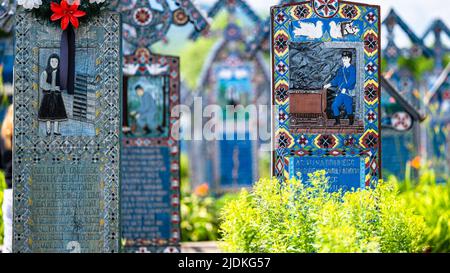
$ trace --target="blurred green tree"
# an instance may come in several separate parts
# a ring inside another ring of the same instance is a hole
[[[197,88],[199,76],[212,49],[219,39],[218,32],[220,36],[228,24],[228,13],[223,11],[216,16],[211,26],[211,30],[209,31],[213,34],[206,37],[201,37],[194,42],[192,41],[188,42],[180,53],[181,65],[181,75],[183,80],[187,85],[188,88],[192,90]],[[237,21],[238,25],[242,26],[242,22]]]
[[[404,57],[400,57],[398,61],[398,63],[401,68],[405,68],[409,70],[413,74],[417,81],[418,80],[422,80],[424,73],[432,71],[435,65],[435,60],[430,58],[427,58],[423,56],[419,56],[419,57],[410,58]]]

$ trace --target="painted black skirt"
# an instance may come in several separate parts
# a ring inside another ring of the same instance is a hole
[[[64,103],[61,92],[55,92],[43,90],[44,94],[38,114],[38,119],[42,121],[60,121],[67,120],[67,115]]]

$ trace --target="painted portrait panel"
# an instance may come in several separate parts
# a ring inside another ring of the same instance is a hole
[[[94,49],[86,48],[77,48],[75,55],[75,85],[73,91],[63,90],[61,82],[61,61],[59,48],[39,48],[39,108],[38,115],[40,136],[88,136],[92,137],[96,135],[95,123],[97,103],[96,93],[98,89],[96,83],[96,54]]]
[[[363,48],[361,44],[352,42],[342,43],[306,42],[302,43],[291,43],[290,48],[290,96],[291,100],[290,109],[291,122],[290,127],[298,132],[311,132],[315,130],[320,130],[327,133],[360,133],[364,131],[363,110],[363,90],[362,86],[363,78],[362,65]]]
[[[126,114],[124,132],[127,136],[135,137],[156,138],[161,138],[168,137],[169,131],[169,84],[169,80],[167,76],[134,76],[126,78]]]

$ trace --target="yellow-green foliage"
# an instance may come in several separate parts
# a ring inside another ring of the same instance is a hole
[[[233,193],[226,194],[218,198],[213,196],[207,183],[201,184],[195,188],[192,188],[190,181],[189,159],[186,154],[181,154],[180,161],[181,195],[181,201],[180,205],[181,215],[181,241],[183,242],[216,241],[220,238],[219,232],[219,218],[218,214],[226,203],[237,198],[237,194]]]
[[[429,170],[423,170],[421,175],[418,181],[412,181],[408,179],[400,185],[402,186],[400,197],[411,208],[424,217],[426,226],[425,229],[426,241],[429,248],[428,251],[442,253],[446,253],[450,252],[450,183],[442,184],[436,184],[436,176],[434,172]],[[395,183],[397,182],[395,178],[391,177],[391,183]]]
[[[265,153],[261,153],[261,156],[259,162],[259,177],[262,178],[270,178],[271,176],[271,166],[272,154],[269,152],[263,152]]]
[[[218,221],[215,212],[214,203],[215,199],[209,196],[203,197],[193,194],[184,194],[181,203],[181,213],[182,219],[181,223],[182,235],[182,241],[187,242],[192,241],[196,242],[201,241],[214,241],[218,239]]]
[[[423,250],[423,243],[425,226],[423,217],[416,215],[406,202],[398,196],[398,189],[395,183],[381,183],[374,189],[369,189],[346,193],[328,193],[328,179],[325,172],[321,171],[310,175],[308,186],[298,180],[292,180],[281,183],[274,179],[263,179],[256,183],[251,193],[242,191],[238,200],[228,203],[222,211],[222,220],[221,231],[223,238],[222,247],[225,251],[236,252],[286,253],[293,252],[303,253],[332,252],[382,252],[386,253],[409,252],[419,252]]]
[[[2,208],[3,200],[3,192],[5,188],[6,190],[6,184],[3,172],[0,172],[0,245],[3,244],[4,233],[3,216]]]
[[[181,203],[181,213],[182,219],[181,223],[182,237],[183,242],[215,241],[220,238],[219,229],[219,213],[225,204],[237,198],[236,194],[227,194],[217,199],[212,196],[208,192],[205,196],[195,192],[187,191],[189,192],[183,192]]]
[[[447,66],[450,62],[450,54],[446,54],[448,55],[445,55],[444,60],[444,66]]]

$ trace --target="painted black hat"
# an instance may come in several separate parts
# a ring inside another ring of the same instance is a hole
[[[352,52],[348,51],[343,51],[342,53],[342,57],[347,57],[352,58]]]

